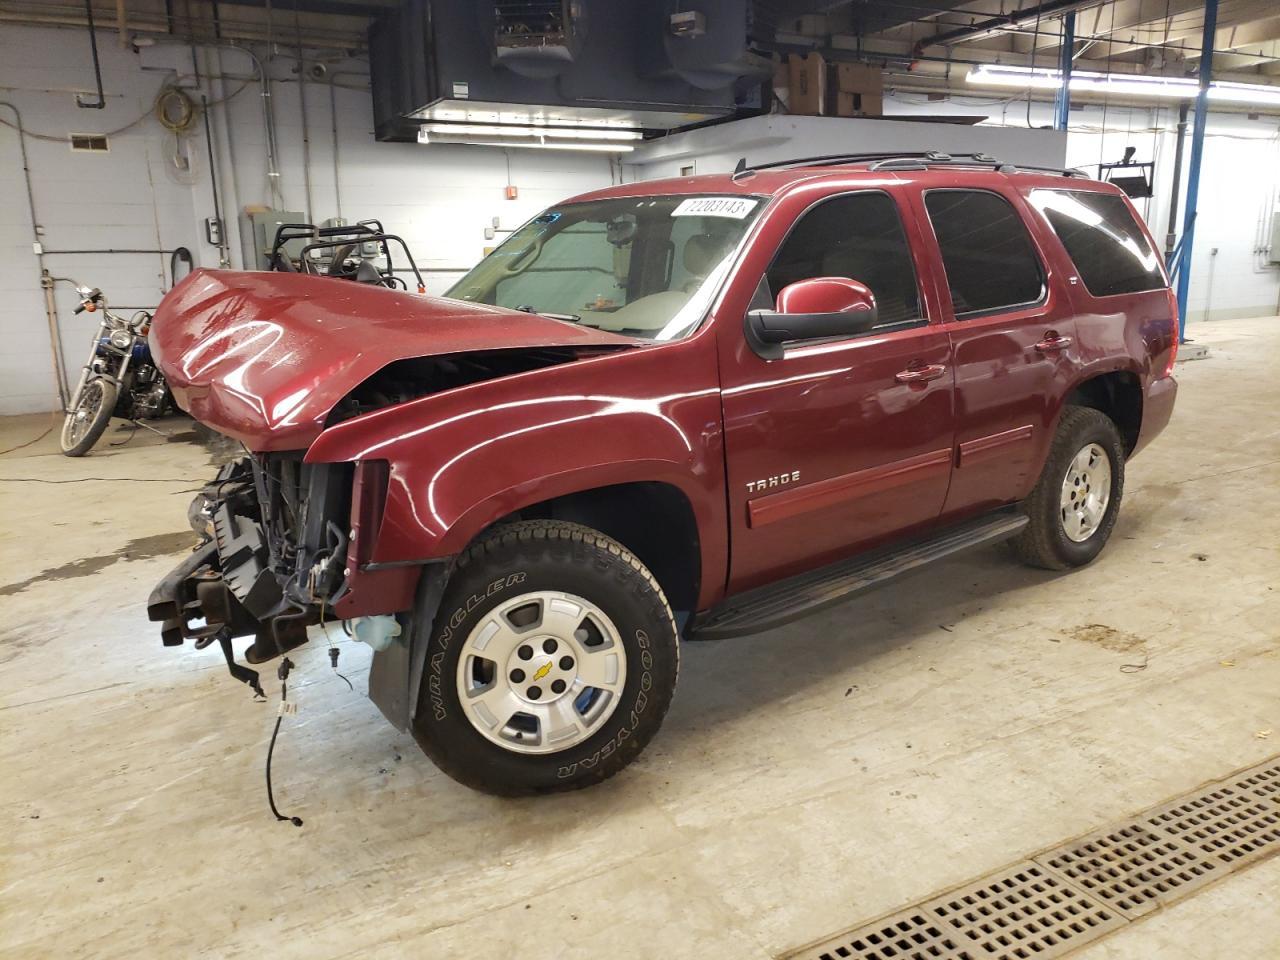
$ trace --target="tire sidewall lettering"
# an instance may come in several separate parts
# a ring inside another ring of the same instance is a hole
[[[558,779],[565,779],[573,776],[580,769],[592,769],[602,760],[613,754],[634,734],[649,703],[648,691],[653,688],[653,656],[649,649],[650,639],[643,629],[637,629],[634,634],[636,644],[641,650],[641,671],[635,700],[628,713],[627,720],[609,740],[588,756],[560,765],[556,775]]]
[[[429,673],[427,683],[427,691],[433,717],[437,722],[445,720],[449,714],[445,695],[444,664],[456,630],[472,612],[498,593],[524,582],[528,576],[520,570],[490,582],[483,593],[473,593],[458,607],[451,614],[433,643],[437,649],[428,659]]]

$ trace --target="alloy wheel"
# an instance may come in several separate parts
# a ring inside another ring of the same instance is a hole
[[[1112,468],[1109,456],[1103,447],[1096,443],[1090,443],[1081,449],[1070,461],[1063,481],[1060,500],[1060,516],[1064,534],[1071,540],[1078,543],[1086,541],[1099,529],[1106,514],[1111,495]]]
[[[456,681],[459,701],[470,724],[487,739],[515,753],[540,754],[558,752],[585,741],[604,725],[617,707],[626,679],[626,652],[616,627],[602,609],[580,596],[550,591],[536,591],[517,596],[492,609],[468,635],[459,658]]]

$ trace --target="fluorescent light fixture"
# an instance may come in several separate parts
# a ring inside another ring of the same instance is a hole
[[[1271,86],[1220,81],[1210,83],[1208,94],[1210,100],[1251,104],[1280,106],[1280,86]]]
[[[625,141],[642,139],[642,131],[623,129],[548,127],[507,124],[484,125],[480,124],[429,123],[424,126],[428,133],[455,136],[488,136],[511,137],[565,138],[583,141]]]
[[[1073,71],[1070,80],[1070,91],[1158,98],[1190,99],[1198,96],[1199,86],[1197,79],[1123,74],[1108,74],[1086,71]],[[967,76],[967,82],[976,85],[1058,90],[1062,86],[1061,71],[1018,66],[984,65],[972,69]],[[1208,98],[1214,101],[1259,105],[1280,106],[1280,86],[1214,81],[1209,85]]]
[[[433,133],[420,126],[417,138],[419,144],[456,144],[486,146],[506,148],[539,149],[618,153],[630,152],[634,150],[633,144],[613,141],[555,140],[526,139],[519,136],[508,138],[479,137],[464,135],[454,131],[448,134]]]

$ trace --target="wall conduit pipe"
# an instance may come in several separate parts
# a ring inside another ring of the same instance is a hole
[[[52,288],[52,281],[45,266],[45,256],[37,217],[25,138],[25,131],[21,114],[17,106],[7,101],[0,101],[0,107],[10,109],[15,118],[31,225],[31,237],[40,277],[40,285],[44,293],[46,318],[51,342],[54,379],[61,407],[65,411],[68,405],[68,389],[65,379],[60,332]]]

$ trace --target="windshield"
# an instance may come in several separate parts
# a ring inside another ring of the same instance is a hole
[[[699,325],[750,224],[763,204],[758,197],[685,195],[618,198],[554,206],[519,229],[449,290],[446,296],[537,313],[643,339],[664,341],[685,337]]]

